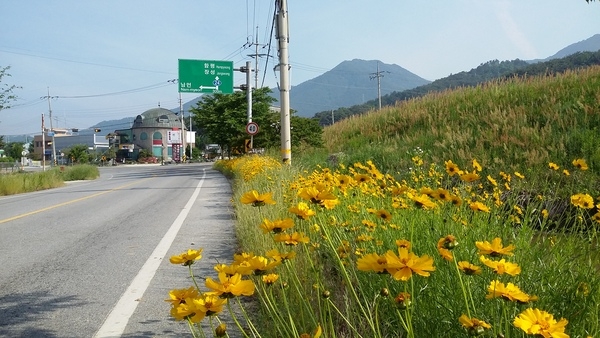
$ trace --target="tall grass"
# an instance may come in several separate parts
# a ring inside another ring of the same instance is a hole
[[[98,168],[90,165],[76,165],[78,166],[54,168],[50,170],[41,172],[20,172],[0,175],[0,196],[5,195],[10,195],[49,189],[63,186],[65,181],[82,180],[88,180],[97,178],[99,174]]]

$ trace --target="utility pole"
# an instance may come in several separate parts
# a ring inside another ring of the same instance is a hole
[[[54,97],[50,96],[49,91],[49,87],[47,87],[48,91],[48,95],[40,98],[43,99],[47,99],[48,101],[49,112],[50,126],[50,131],[52,134],[52,154],[51,158],[52,162],[53,165],[57,165],[56,158],[55,153],[56,155],[55,143],[54,136],[54,132],[52,124],[52,113],[50,100],[57,97]],[[45,155],[45,144],[44,146],[44,157]],[[47,132],[44,129],[43,132]]]
[[[42,153],[42,167],[44,172],[45,170],[45,133],[46,133],[45,129],[44,118],[44,114],[42,113]]]
[[[287,0],[276,0],[277,16],[277,38],[279,42],[279,66],[281,83],[280,84],[280,113],[281,119],[280,123],[281,139],[281,147],[282,163],[291,164],[291,150],[290,111],[289,92],[290,88],[289,77],[289,61],[288,50],[289,38],[288,19]]]
[[[377,79],[378,93],[378,108],[380,111],[382,107],[381,100],[381,91],[380,78],[384,76],[383,74],[384,72],[379,70],[379,60],[377,63],[377,72],[373,73],[369,73],[371,74],[370,77],[371,80],[376,78]],[[386,72],[389,73],[387,70]]]
[[[261,46],[265,46],[264,44],[262,45],[258,43],[258,31],[259,27],[257,25],[256,29],[256,33],[255,42],[249,44],[250,46],[254,45],[255,47],[255,53],[253,54],[248,54],[248,56],[253,57],[255,60],[255,69],[254,67],[255,74],[254,78],[255,82],[254,90],[258,88],[258,70],[259,72],[258,64],[258,58],[261,57],[270,56],[267,54],[259,54],[258,51],[258,47]]]

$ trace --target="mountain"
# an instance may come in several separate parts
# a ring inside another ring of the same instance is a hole
[[[543,60],[544,61],[548,61],[553,59],[562,58],[573,54],[579,52],[595,52],[600,50],[600,34],[596,34],[589,38],[576,43],[570,45],[562,49],[555,54]]]
[[[396,91],[401,91],[423,85],[430,82],[395,64],[386,64],[376,60],[367,60],[356,59],[349,61],[344,61],[329,71],[315,78],[292,87],[290,93],[290,106],[296,111],[298,116],[305,117],[311,117],[318,112],[361,103],[378,97],[377,80],[377,74],[380,75],[381,96]],[[275,90],[271,95],[279,101],[279,91]]]

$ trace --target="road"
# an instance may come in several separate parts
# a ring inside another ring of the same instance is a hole
[[[204,248],[203,258],[196,267],[195,275],[214,276],[213,265],[217,262],[230,262],[235,246],[230,184],[227,180],[207,163],[183,165],[122,166],[101,168],[101,176],[98,180],[73,182],[64,187],[40,192],[0,197],[0,337],[176,337],[189,336],[187,324],[169,319],[169,304],[164,301],[170,289],[192,286],[186,267],[171,265],[168,258],[190,248]]]

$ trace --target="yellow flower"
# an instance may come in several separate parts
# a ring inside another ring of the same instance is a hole
[[[448,190],[442,188],[438,188],[432,192],[430,196],[435,199],[441,201],[449,201],[451,197],[451,195],[448,191]]]
[[[494,179],[489,175],[488,174],[487,178],[490,183],[494,186],[497,186],[497,183],[495,179]]]
[[[314,210],[310,209],[310,208],[307,203],[301,202],[299,202],[297,206],[295,206],[291,207],[287,210],[294,214],[299,218],[305,220],[312,216],[316,214]]]
[[[238,273],[232,276],[228,276],[224,273],[219,273],[218,278],[219,278],[219,282],[214,281],[212,278],[206,278],[205,284],[207,288],[211,289],[213,293],[223,298],[230,298],[241,295],[248,296],[254,294],[254,290],[255,288],[253,282],[249,280],[242,280],[242,275]]]
[[[461,180],[468,183],[476,181],[480,179],[480,177],[477,173],[473,172],[474,173],[466,173],[460,176]]]
[[[201,312],[208,316],[211,316],[219,313],[223,311],[223,306],[227,303],[227,299],[221,298],[214,294],[206,293],[198,297],[192,299],[192,306],[196,311],[194,312],[198,313]]]
[[[481,268],[478,266],[474,265],[467,261],[461,261],[459,262],[458,263],[458,267],[461,271],[467,275],[474,275],[481,274]]]
[[[411,296],[409,293],[405,292],[400,292],[395,298],[394,300],[400,309],[404,309],[408,308],[411,304]]]
[[[251,270],[255,275],[261,275],[268,271],[273,269],[282,263],[281,261],[275,260],[270,261],[265,257],[259,256],[255,256],[247,261],[248,265],[247,264],[246,268]],[[239,274],[245,274],[243,270]]]
[[[446,161],[445,160],[445,164],[446,172],[449,174],[447,175],[453,176],[459,172],[460,171],[459,167],[450,160]]]
[[[307,333],[302,333],[300,336],[300,338],[320,338],[322,334],[322,329],[320,325],[321,324],[319,324],[312,335],[311,335]]]
[[[592,220],[598,223],[600,223],[600,212],[595,213],[592,217]]]
[[[182,254],[170,257],[170,262],[173,264],[181,264],[185,266],[189,266],[195,263],[195,261],[201,259],[202,257],[202,253],[203,249],[197,250],[190,249],[186,252],[182,253]]]
[[[273,205],[277,203],[272,199],[272,193],[268,193],[260,194],[255,190],[251,190],[253,191],[248,192],[243,195],[240,200],[242,204],[251,204],[256,207],[264,206],[265,204],[269,204]]]
[[[482,171],[482,167],[475,158],[474,160],[473,158],[472,163],[472,164],[474,171],[480,172]]]
[[[514,263],[508,262],[504,259],[497,261],[491,260],[482,255],[479,260],[485,265],[491,268],[498,274],[508,274],[514,276],[520,274],[521,270],[518,264]]]
[[[474,318],[469,318],[467,315],[463,314],[459,319],[459,321],[465,329],[466,328],[469,332],[469,334],[474,335],[479,335],[483,333],[485,329],[490,329],[491,325],[487,323],[486,322],[473,317]]]
[[[525,176],[518,172],[514,172],[515,176],[521,179],[524,179],[525,177]]]
[[[490,255],[496,257],[504,255],[508,255],[512,256],[513,255],[512,251],[516,248],[512,244],[504,248],[502,244],[502,239],[496,236],[491,243],[487,241],[482,242],[478,241],[475,243],[477,248],[479,249],[479,254],[484,255]]]
[[[298,192],[298,196],[303,199],[311,202],[311,203],[320,205],[330,209],[338,203],[337,199],[330,190],[331,189],[322,184],[318,184],[312,187],[304,188]]]
[[[490,284],[488,287],[488,294],[486,295],[486,299],[490,299],[500,297],[507,300],[512,301],[516,301],[522,303],[526,303],[537,300],[537,296],[531,296],[525,293],[519,289],[515,284],[509,283],[505,285],[501,282],[496,280],[490,282]]]
[[[410,250],[411,246],[411,242],[407,240],[403,239],[399,239],[395,241],[397,247],[407,248],[405,249]]]
[[[581,170],[588,170],[588,166],[585,160],[583,159],[576,159],[572,161],[573,166],[574,166]]]
[[[384,209],[380,209],[380,210],[375,211],[375,215],[379,218],[383,220],[385,222],[390,222],[392,217],[392,216],[389,212]]]
[[[462,200],[460,196],[456,195],[451,195],[450,197],[450,201],[453,205],[458,206],[462,205]]]
[[[282,262],[296,257],[296,253],[297,252],[293,251],[286,253],[282,253],[278,251],[280,250],[274,249],[267,252],[266,251],[266,256],[274,259],[278,261],[282,261]]]
[[[547,209],[543,209],[541,212],[543,218],[548,218],[549,213]]]
[[[523,330],[526,334],[530,334],[547,338],[569,338],[569,335],[563,333],[568,322],[565,318],[561,318],[558,322],[554,319],[553,315],[545,311],[537,309],[528,308],[519,314],[513,321],[513,325]]]
[[[563,173],[565,176],[570,176],[570,172],[566,169],[565,170],[564,168]]]
[[[371,253],[361,256],[357,261],[357,266],[358,270],[367,272],[372,271],[379,273],[383,273],[387,267],[387,260],[385,255],[379,255],[375,253]]]
[[[220,323],[215,329],[215,336],[218,337],[222,337],[226,336],[227,332],[227,328],[225,323]]]
[[[405,248],[398,248],[398,256],[393,251],[389,250],[385,255],[388,264],[386,269],[396,280],[407,281],[410,279],[413,273],[426,277],[430,275],[429,271],[434,271],[433,260],[430,256],[424,255],[420,257],[409,251]]]
[[[449,235],[445,237],[444,237],[439,240],[437,244],[437,248],[439,253],[444,259],[448,261],[452,261],[453,259],[453,255],[451,251],[450,250],[454,249],[458,243],[453,235]]]
[[[477,201],[475,202],[471,202],[469,205],[470,209],[474,211],[480,211],[488,213],[490,212],[490,209],[484,204],[481,202]]]
[[[262,278],[263,281],[266,285],[270,285],[269,286],[273,284],[278,280],[279,276],[279,275],[271,273],[272,274],[263,275]]]
[[[174,289],[170,291],[169,292],[169,298],[164,301],[171,302],[172,306],[176,306],[182,303],[185,303],[186,298],[194,298],[199,296],[198,290],[193,286],[187,289]]]
[[[273,239],[277,242],[282,242],[286,244],[284,245],[296,245],[300,243],[309,243],[309,238],[302,233],[295,232],[291,234],[282,233],[276,234]]]
[[[549,163],[549,168],[556,171],[557,170],[559,169],[559,166],[556,164],[552,162]]]
[[[428,195],[424,194],[419,195],[421,196],[414,196],[408,192],[407,196],[411,199],[412,199],[416,206],[427,210],[428,209],[432,209],[436,207],[437,206],[434,201],[431,200]]]
[[[594,201],[592,197],[590,195],[586,194],[577,194],[572,196],[571,197],[571,202],[574,206],[585,209],[590,209],[594,207]]]
[[[287,218],[282,220],[280,219],[272,221],[268,220],[269,219],[264,219],[262,225],[261,223],[260,227],[263,231],[263,233],[267,233],[271,232],[275,233],[279,233],[286,230],[291,228],[294,226],[294,222],[291,218]]]

